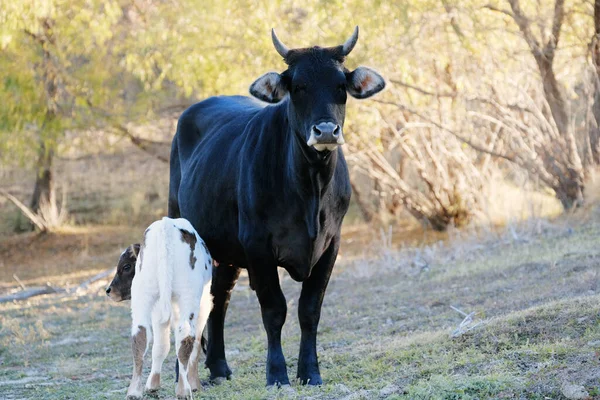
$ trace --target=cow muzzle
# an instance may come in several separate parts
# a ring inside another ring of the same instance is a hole
[[[120,292],[114,288],[113,288],[111,284],[106,290],[106,295],[114,301],[119,302],[125,300]]]
[[[333,151],[339,146],[345,143],[343,136],[342,129],[340,125],[329,122],[323,122],[312,126],[309,138],[307,142],[307,146],[313,146],[318,151]]]

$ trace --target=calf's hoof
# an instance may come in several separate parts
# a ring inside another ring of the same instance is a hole
[[[201,383],[199,378],[197,374],[188,374],[188,381],[192,390],[192,392],[194,392],[198,391],[201,387]]]
[[[159,390],[160,388],[160,374],[154,374],[150,375],[147,381],[145,389],[147,393],[153,393]]]
[[[141,384],[139,385],[130,386],[128,389],[126,397],[127,400],[133,400],[142,399],[143,397],[143,392]]]

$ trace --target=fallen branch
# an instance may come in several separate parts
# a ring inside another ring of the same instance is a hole
[[[16,274],[13,274],[13,278],[15,279],[22,289],[22,290],[26,290],[27,289],[23,282],[22,282]]]
[[[16,301],[22,301],[34,297],[47,294],[64,294],[68,295],[85,293],[85,292],[92,284],[112,275],[116,269],[113,267],[94,276],[74,288],[68,289],[57,287],[53,287],[49,285],[27,289],[4,296],[0,296],[0,303]],[[25,286],[21,283],[21,287]]]
[[[48,294],[63,293],[67,290],[60,288],[56,288],[49,286],[45,286],[43,287],[37,287],[25,290],[5,296],[0,297],[0,303],[26,300],[32,297]]]

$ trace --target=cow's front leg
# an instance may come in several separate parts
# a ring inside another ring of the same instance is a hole
[[[211,288],[214,306],[209,316],[208,325],[208,334],[207,356],[205,364],[210,369],[210,381],[218,383],[225,378],[229,379],[232,373],[226,362],[224,344],[224,322],[232,290],[236,283],[240,273],[240,269],[232,266],[221,265],[218,267],[213,268],[213,278]]]
[[[337,255],[339,247],[339,235],[333,238],[329,247],[318,262],[313,268],[309,277],[303,284],[298,309],[298,314],[301,331],[301,338],[298,365],[297,377],[302,384],[317,385],[322,385],[322,380],[320,374],[316,349],[317,335],[317,330],[321,312],[321,308],[325,292]]]
[[[258,271],[253,266],[249,273],[252,287],[256,292],[261,308],[262,317],[268,340],[268,350],[266,368],[266,373],[267,385],[285,385],[289,384],[286,365],[281,345],[281,331],[286,319],[287,307],[286,301],[280,286],[277,268],[274,264],[261,264]]]

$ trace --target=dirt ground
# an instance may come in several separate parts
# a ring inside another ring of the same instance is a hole
[[[538,221],[493,232],[451,232],[444,241],[427,240],[427,244],[400,247],[389,243],[385,235],[372,241],[358,241],[351,230],[347,232],[343,251],[326,295],[320,327],[318,348],[324,385],[318,388],[304,387],[295,382],[280,390],[265,388],[266,339],[257,301],[244,274],[233,293],[225,330],[227,356],[235,377],[219,386],[207,385],[208,370],[200,370],[206,386],[195,398],[220,399],[476,399],[498,398],[533,399],[600,398],[600,212],[556,222]],[[0,399],[124,399],[131,372],[129,303],[113,303],[103,294],[107,279],[95,283],[83,292],[37,296],[26,301],[0,304]],[[46,284],[70,288],[114,264],[123,246],[135,240],[139,233],[137,228],[91,226],[44,236],[28,234],[0,238],[0,290],[3,294],[20,290],[11,275],[16,274],[27,287]],[[300,333],[296,313],[300,285],[282,273],[282,283],[288,302],[288,315],[282,338],[290,377],[295,376]],[[174,395],[173,349],[164,366],[163,387],[154,398],[171,399]],[[460,327],[464,318],[456,309],[473,316]],[[146,357],[145,375],[150,369]]]

